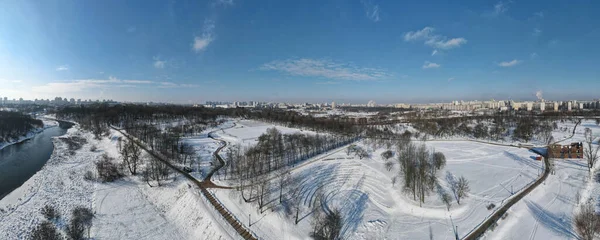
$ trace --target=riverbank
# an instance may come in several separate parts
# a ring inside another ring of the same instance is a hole
[[[59,126],[58,122],[50,120],[42,120],[44,125],[44,126],[40,128],[36,128],[21,136],[17,139],[13,141],[5,142],[0,142],[0,150],[11,145],[17,144],[25,141],[31,139],[46,129],[52,127]]]
[[[95,174],[95,162],[101,159],[104,154],[114,158],[116,163],[120,162],[117,145],[120,133],[111,131],[109,136],[97,141],[92,134],[81,130],[79,126],[73,126],[65,135],[53,139],[54,151],[45,166],[22,185],[0,200],[0,239],[27,239],[32,229],[44,220],[39,209],[48,204],[54,206],[62,216],[56,223],[57,228],[64,233],[73,208],[79,206],[90,207],[95,214],[91,231],[92,238],[107,239],[225,239],[231,238],[210,213],[203,198],[196,189],[190,186],[185,178],[179,177],[163,182],[162,187],[149,187],[140,176],[131,176],[128,172],[126,177],[111,183],[105,183],[84,179],[85,172],[90,171]],[[75,151],[70,151],[68,144],[62,139],[75,137],[85,139],[86,143]]]

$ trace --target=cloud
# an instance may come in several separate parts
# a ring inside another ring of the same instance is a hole
[[[328,81],[324,82],[318,82],[315,84],[322,85],[332,85],[339,84],[342,82],[331,81]]]
[[[455,48],[467,43],[467,40],[463,38],[454,38],[447,40],[431,39],[425,42],[425,44],[426,44],[439,49],[450,49]]]
[[[194,88],[199,87],[199,85],[191,84],[179,84],[172,82],[160,82],[158,88]]]
[[[431,55],[432,56],[436,55],[438,51],[436,50],[438,49],[434,49]]]
[[[532,35],[538,37],[536,36],[540,36],[542,32],[543,31],[538,28],[534,28],[533,31]]]
[[[63,65],[58,67],[57,66],[56,71],[68,71],[69,69],[69,65]]]
[[[534,59],[538,57],[538,54],[534,52],[535,53],[531,53],[530,55],[530,59]]]
[[[447,80],[449,82],[454,80],[456,78],[452,77]]]
[[[373,4],[371,1],[361,0],[362,4],[363,3],[367,18],[369,18],[371,21],[376,22],[380,21],[380,15],[379,17],[380,12],[379,5],[377,4]]]
[[[499,15],[507,11],[509,7],[508,8],[508,3],[505,3],[501,1],[501,2],[496,3],[494,6],[494,13],[495,15]]]
[[[373,68],[361,68],[348,64],[339,63],[327,60],[301,59],[289,59],[287,60],[278,60],[267,63],[260,67],[261,70],[283,72],[292,75],[307,77],[319,77],[340,80],[353,80],[357,81],[370,80],[377,80],[385,78],[389,76],[385,71]]]
[[[504,67],[511,67],[521,63],[522,61],[515,59],[511,61],[507,61],[501,62],[497,65],[499,66]]]
[[[163,69],[165,66],[166,61],[162,60],[157,56],[156,56],[154,57],[153,58],[154,62],[153,64],[155,68],[159,69]]]
[[[543,91],[541,90],[537,90],[535,96],[536,96],[538,100],[542,100],[543,98]]]
[[[437,68],[441,67],[441,65],[436,63],[428,62],[430,61],[425,61],[424,65],[421,67],[424,69]]]
[[[124,87],[133,88],[141,87],[152,88],[188,88],[197,87],[197,85],[189,84],[180,84],[169,82],[156,82],[148,80],[122,80],[112,76],[107,79],[84,79],[64,81],[45,83],[47,84],[32,87],[31,91],[38,93],[59,94],[80,92],[88,90],[104,90],[114,88],[120,88]]]
[[[404,34],[404,39],[406,42],[417,41],[423,41],[427,45],[437,49],[445,49],[445,50],[459,47],[467,43],[466,39],[461,37],[459,38],[449,38],[445,36],[439,35],[434,34],[435,29],[431,27],[426,27],[421,30],[415,31],[411,31]],[[438,51],[434,51],[433,55]]]
[[[130,26],[127,28],[127,32],[130,33],[132,33],[136,31],[136,27],[134,26]]]
[[[541,10],[540,12],[536,12],[535,11],[534,16],[541,18],[544,18],[544,14]]]
[[[220,5],[226,6],[230,6],[234,5],[234,1],[232,0],[217,0],[215,3],[215,4]]]
[[[435,29],[431,27],[426,27],[421,30],[408,32],[404,34],[404,40],[407,41],[425,40],[431,38],[432,34]]]
[[[204,51],[208,46],[210,43],[214,41],[214,34],[215,22],[207,19],[204,23],[202,35],[200,36],[195,36],[192,45],[192,49],[197,53]]]

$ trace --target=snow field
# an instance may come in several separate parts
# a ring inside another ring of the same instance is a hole
[[[428,238],[430,230],[436,239],[453,239],[452,222],[459,227],[459,236],[464,236],[492,213],[494,209],[487,211],[486,206],[492,203],[498,207],[515,193],[536,180],[543,170],[542,163],[532,158],[537,155],[525,149],[466,141],[436,141],[425,143],[428,147],[444,153],[447,159],[447,166],[438,173],[438,182],[448,192],[450,184],[446,180],[447,171],[457,177],[464,176],[470,181],[471,194],[458,205],[454,199],[449,212],[435,192],[430,194],[420,208],[418,201],[413,200],[412,195],[402,191],[402,178],[398,174],[398,164],[390,171],[386,170],[380,155],[385,149],[374,149],[370,158],[361,160],[352,155],[348,156],[342,147],[332,154],[320,155],[293,168],[292,175],[300,181],[303,207],[299,217],[301,221],[295,226],[293,217],[288,217],[278,199],[279,190],[274,188],[263,213],[259,212],[256,204],[244,202],[238,192],[230,190],[213,190],[220,201],[224,203],[225,207],[247,225],[253,225],[249,228],[262,239],[307,239],[311,228],[312,206],[318,191],[324,193],[324,208],[339,208],[344,216],[344,227],[341,232],[345,239],[419,239]],[[219,132],[219,136],[230,142],[247,142],[243,139],[254,139],[264,132],[271,125],[255,127],[238,123],[237,127]],[[392,179],[397,176],[397,182],[392,185]],[[277,179],[273,179],[271,184],[276,185]]]

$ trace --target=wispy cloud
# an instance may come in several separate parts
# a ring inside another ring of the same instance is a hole
[[[540,36],[542,32],[542,30],[538,28],[534,28],[532,34],[532,35],[538,37],[536,36]]]
[[[162,60],[160,60],[160,57],[156,56],[154,57],[153,58],[154,62],[153,64],[155,68],[159,69],[163,69],[165,66],[166,61]]]
[[[340,80],[353,80],[357,81],[368,80],[380,80],[391,75],[380,69],[370,68],[363,68],[357,67],[351,64],[343,63],[339,63],[327,60],[301,59],[289,59],[287,60],[278,60],[267,63],[260,67],[261,70],[269,70],[278,71],[297,76],[312,77],[319,77]]]
[[[56,71],[68,71],[69,69],[69,65],[63,65],[58,67],[57,66]]]
[[[534,52],[535,53],[531,53],[530,55],[530,59],[534,59],[538,57],[538,54]]]
[[[367,0],[361,0],[362,4],[363,3],[367,18],[369,18],[371,21],[376,22],[380,21],[380,9],[378,4],[373,4],[371,1]]]
[[[156,88],[164,88],[165,86],[171,88],[185,88],[196,87],[196,85],[171,83],[167,84],[163,82],[156,82],[148,80],[122,80],[112,76],[107,79],[83,79],[63,81],[52,82],[37,86],[33,86],[31,90],[33,92],[39,93],[58,94],[82,92],[82,91],[98,89],[106,89],[126,87],[131,88],[137,87]]]
[[[423,69],[438,68],[442,66],[439,64],[427,61],[425,61],[424,65],[422,67]]]
[[[505,3],[501,1],[501,2],[496,3],[494,6],[494,13],[497,15],[499,15],[506,12],[508,9],[509,8],[508,3]]]
[[[511,67],[519,64],[523,61],[515,59],[511,61],[505,61],[498,63],[498,66],[505,67]]]
[[[454,80],[456,78],[452,77],[450,78],[446,81],[450,82]]]
[[[197,53],[204,51],[209,45],[210,43],[214,41],[214,34],[215,22],[207,19],[204,23],[203,27],[203,31],[201,36],[195,36],[192,45],[192,49]]]
[[[160,82],[158,87],[161,88],[194,88],[199,87],[199,85],[193,84],[180,84],[172,82]]]
[[[215,3],[215,4],[220,5],[226,6],[230,6],[234,5],[234,1],[232,0],[217,0]]]
[[[136,31],[136,27],[134,26],[130,26],[127,28],[127,32],[130,33],[132,33]]]
[[[436,50],[438,49],[434,49],[431,55],[432,56],[436,55],[438,51]]]
[[[339,84],[342,82],[330,81],[327,81],[323,82],[316,82],[316,84],[321,85],[332,85]]]
[[[540,11],[541,12],[535,12],[534,15],[535,17],[544,18],[544,12]]]
[[[404,39],[406,42],[417,41],[423,41],[427,45],[436,49],[442,49],[446,50],[459,47],[467,43],[466,39],[461,37],[459,38],[449,38],[446,36],[434,34],[435,29],[431,27],[426,27],[422,29],[417,31],[411,31],[404,34]],[[432,53],[432,56],[436,54],[437,50]]]

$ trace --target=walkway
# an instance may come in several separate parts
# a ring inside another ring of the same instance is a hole
[[[172,169],[181,174],[200,188],[200,190],[202,193],[219,213],[236,231],[243,239],[250,240],[257,240],[257,238],[250,233],[252,232],[249,231],[227,211],[223,205],[217,201],[214,197],[206,188],[223,188],[230,189],[230,187],[226,187],[218,186],[211,182],[209,177],[207,175],[208,181],[204,181],[200,182],[194,177],[188,173],[180,169],[172,164],[164,157],[148,148],[134,137],[124,132],[120,129],[111,126],[111,128],[119,132],[131,141],[135,143],[151,155],[164,163]],[[214,153],[217,158],[222,162],[217,152],[227,145],[223,145]],[[210,175],[224,165],[225,164],[220,164],[222,165],[212,170]]]

